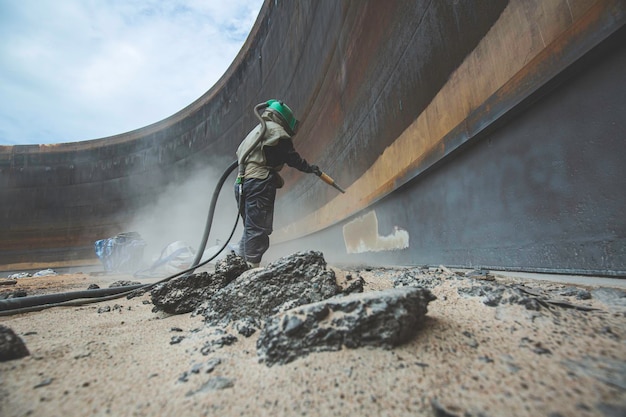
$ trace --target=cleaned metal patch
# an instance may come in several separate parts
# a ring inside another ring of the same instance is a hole
[[[409,247],[409,232],[395,225],[394,230],[392,234],[385,236],[379,235],[378,228],[378,219],[375,211],[369,211],[368,213],[350,222],[343,226],[343,233],[346,249],[349,254],[386,251],[405,249]]]

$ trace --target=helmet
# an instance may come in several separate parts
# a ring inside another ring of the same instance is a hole
[[[267,109],[275,113],[284,121],[288,131],[288,133],[292,135],[296,133],[298,125],[298,120],[294,116],[292,110],[285,104],[281,101],[275,99],[267,100]]]

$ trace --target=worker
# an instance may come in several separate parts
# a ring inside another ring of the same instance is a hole
[[[261,117],[264,122],[256,126],[241,143],[237,150],[240,171],[235,188],[235,195],[239,205],[239,212],[243,220],[244,230],[239,243],[230,246],[231,251],[244,258],[251,268],[259,267],[263,254],[269,249],[269,236],[272,232],[276,190],[285,184],[279,172],[285,164],[306,173],[322,174],[317,165],[310,165],[294,148],[292,137],[296,134],[298,122],[290,108],[280,100],[270,100],[265,104]],[[264,132],[263,138],[257,137]]]

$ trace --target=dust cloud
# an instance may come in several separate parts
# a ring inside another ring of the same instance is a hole
[[[138,213],[126,227],[126,230],[138,232],[146,243],[144,254],[144,260],[150,263],[157,260],[165,247],[174,242],[181,241],[197,251],[202,239],[213,193],[222,172],[210,167],[194,170],[182,183],[172,184],[166,187],[156,200],[155,204]],[[237,217],[237,211],[233,188],[235,173],[232,177],[226,180],[219,195],[210,234],[207,241],[205,253],[213,246],[224,243],[229,237]],[[241,233],[241,226],[239,221],[238,229],[233,236],[233,240],[238,239]]]

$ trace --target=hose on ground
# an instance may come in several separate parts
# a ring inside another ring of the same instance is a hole
[[[5,316],[42,310],[53,307],[68,306],[77,306],[120,298],[141,291],[145,292],[159,284],[164,283],[182,275],[190,275],[198,268],[205,265],[217,257],[227,246],[235,232],[239,218],[239,210],[229,237],[216,253],[204,262],[200,262],[204,253],[212,225],[218,197],[225,182],[234,169],[239,166],[238,179],[239,183],[245,171],[245,163],[249,155],[260,143],[266,132],[266,124],[259,111],[269,106],[266,102],[257,104],[254,108],[254,114],[260,120],[262,128],[253,146],[236,161],[230,164],[218,181],[213,193],[201,242],[191,267],[151,284],[144,284],[111,288],[69,292],[38,296],[24,297],[0,300],[0,316]],[[242,191],[238,196],[238,207],[240,207]]]
[[[144,284],[103,289],[86,290],[27,297],[22,297],[0,300],[0,316],[6,316],[43,310],[51,307],[70,306],[77,306],[120,298],[127,296],[137,291],[147,291],[157,285],[171,280],[184,274],[191,274],[198,268],[205,265],[214,259],[224,250],[234,234],[239,220],[238,212],[234,225],[228,238],[216,253],[208,259],[201,263],[200,262],[212,224],[218,197],[224,183],[230,174],[237,166],[237,160],[226,169],[215,188],[212,198],[204,234],[202,240],[201,247],[191,267],[151,284]]]

